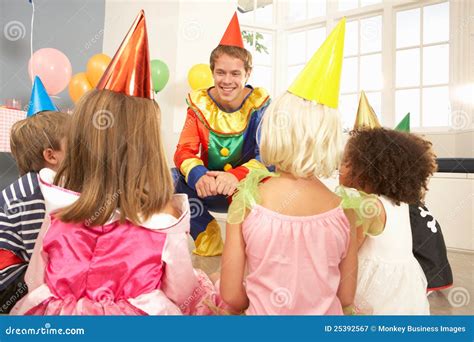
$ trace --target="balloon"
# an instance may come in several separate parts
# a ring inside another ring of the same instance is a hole
[[[189,84],[193,90],[208,88],[214,85],[214,82],[211,70],[208,64],[196,64],[189,70],[188,75],[188,80]]]
[[[69,84],[69,94],[73,102],[75,103],[88,91],[92,89],[92,87],[87,78],[86,73],[82,72],[74,75],[71,80]]]
[[[86,74],[88,80],[91,86],[94,87],[97,85],[103,74],[107,68],[111,60],[109,56],[102,54],[97,54],[90,58],[87,63]]]
[[[162,61],[157,59],[151,61],[151,71],[153,86],[154,91],[157,92],[161,91],[166,85],[169,79],[169,69],[167,65]]]
[[[28,67],[29,75],[32,81],[37,75],[41,78],[46,90],[49,95],[56,95],[65,89],[71,78],[72,71],[71,64],[67,56],[57,49],[49,48],[44,48],[36,51],[29,60]]]

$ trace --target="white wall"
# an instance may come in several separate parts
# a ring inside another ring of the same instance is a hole
[[[203,1],[193,0],[142,0],[138,1],[106,0],[106,5],[104,29],[104,52],[112,57],[140,9],[145,9],[151,59],[160,59],[167,63],[170,70],[170,79],[165,89],[156,96],[163,114],[162,131],[164,136],[165,146],[168,158],[171,163],[180,132],[182,128],[186,114],[186,107],[185,97],[190,90],[187,80],[187,72],[194,64],[203,63],[209,63],[209,56],[211,52],[218,44],[237,6],[237,0],[228,1],[208,0]]]

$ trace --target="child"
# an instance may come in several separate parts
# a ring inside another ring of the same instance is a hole
[[[452,272],[447,255],[447,251],[442,231],[440,225],[434,216],[422,202],[414,204],[410,204],[409,207],[413,241],[413,254],[420,264],[425,274],[428,284],[428,292],[441,290],[452,286],[453,282],[453,277]],[[408,113],[398,124],[395,128],[396,131],[410,132],[410,113]]]
[[[145,18],[142,10],[97,87],[82,98],[75,108],[68,138],[66,159],[55,177],[48,169],[40,172],[40,186],[46,198],[48,218],[42,228],[26,278],[30,291],[11,311],[16,314],[47,315],[104,315],[211,314],[207,304],[214,304],[213,285],[203,273],[193,270],[188,245],[190,213],[187,197],[183,195],[173,195],[174,189],[160,134],[160,110],[152,94]]]
[[[244,311],[248,315],[305,315],[324,314],[341,315],[344,307],[352,304],[355,289],[357,270],[356,239],[351,237],[351,223],[355,220],[351,210],[345,211],[341,206],[341,199],[323,185],[319,178],[332,174],[338,165],[342,135],[342,130],[337,108],[338,88],[344,36],[345,19],[343,19],[286,93],[279,97],[269,106],[262,120],[260,148],[262,159],[266,165],[275,165],[277,175],[264,170],[254,170],[240,183],[230,208],[223,256],[220,289],[223,300],[235,311]],[[328,69],[318,73],[314,72],[324,67]],[[258,185],[263,178],[268,178],[265,183]],[[311,87],[312,81],[321,88]],[[334,88],[327,83],[336,83]],[[243,278],[247,266],[248,274]]]
[[[11,129],[10,140],[11,151],[20,172],[21,177],[2,191],[0,198],[0,313],[8,313],[13,306],[28,291],[23,281],[25,271],[30,260],[37,235],[44,219],[45,211],[44,199],[38,184],[38,174],[39,170],[46,167],[54,170],[58,168],[64,156],[64,138],[69,115],[57,111],[45,91],[40,79],[36,77],[30,104],[30,110],[26,119],[16,122]],[[38,97],[37,93],[42,93],[43,97]]]
[[[435,156],[431,148],[431,143],[416,135],[380,128],[367,128],[353,131],[345,149],[343,163],[340,173],[340,181],[342,185],[355,188],[378,196],[375,202],[367,200],[362,208],[368,217],[379,216],[384,223],[382,232],[375,236],[369,235],[361,237],[359,253],[359,272],[355,305],[363,313],[372,313],[376,315],[391,314],[429,314],[429,305],[426,294],[427,282],[422,269],[412,253],[412,234],[410,224],[409,204],[418,203],[423,199],[427,186],[428,179],[436,169]]]

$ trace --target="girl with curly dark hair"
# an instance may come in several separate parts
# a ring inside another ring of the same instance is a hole
[[[363,312],[370,312],[374,314],[429,314],[429,305],[426,294],[427,280],[412,251],[412,235],[408,205],[422,203],[426,191],[429,178],[436,170],[436,162],[431,143],[418,135],[381,128],[353,130],[346,146],[340,173],[340,183],[347,187],[352,187],[372,195],[362,202],[361,212],[368,218],[376,217],[382,221],[377,232],[359,232],[359,271],[355,305]]]

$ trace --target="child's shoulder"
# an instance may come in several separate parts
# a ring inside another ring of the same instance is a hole
[[[28,200],[34,199],[38,199],[43,200],[43,198],[39,184],[38,173],[34,172],[29,172],[16,180],[1,191],[0,202],[1,209],[9,206],[15,203],[24,202]]]
[[[262,205],[271,209],[282,210],[288,214],[298,216],[309,216],[326,212],[338,207],[342,199],[320,182],[316,180],[312,181],[301,179],[272,178],[259,186],[259,191],[261,198]]]

